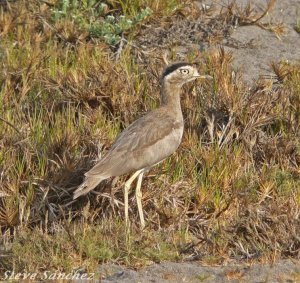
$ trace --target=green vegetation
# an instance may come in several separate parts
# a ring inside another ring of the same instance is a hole
[[[119,0],[113,1],[49,1],[21,0],[0,5],[0,58],[1,62],[0,83],[0,225],[3,236],[0,241],[0,275],[4,270],[27,271],[59,270],[68,271],[81,267],[93,272],[98,263],[110,261],[135,266],[166,260],[178,260],[193,256],[207,263],[220,263],[228,258],[268,260],[280,257],[296,257],[299,250],[299,231],[300,179],[299,175],[300,155],[300,83],[299,64],[276,63],[272,66],[279,82],[273,85],[266,81],[260,81],[251,91],[240,82],[238,74],[234,76],[230,68],[231,56],[220,49],[201,54],[200,72],[213,75],[213,82],[198,82],[185,88],[182,102],[186,124],[185,134],[180,149],[167,160],[151,170],[143,183],[143,204],[147,225],[145,231],[140,232],[137,209],[133,191],[130,197],[130,219],[132,223],[130,233],[126,232],[123,217],[123,183],[126,177],[104,182],[97,191],[76,201],[72,201],[72,193],[82,180],[84,172],[90,168],[100,153],[104,154],[118,133],[132,121],[159,103],[159,81],[157,75],[165,65],[157,57],[157,50],[137,55],[134,42],[120,48],[121,35],[128,41],[137,37],[144,24],[152,22],[157,26],[184,13],[182,1]],[[190,60],[198,59],[199,53],[195,50],[189,54]],[[185,6],[193,8],[188,0]]]
[[[76,1],[63,0],[57,1],[56,5],[51,10],[53,23],[58,21],[65,22],[66,20],[73,21],[78,27],[80,29],[84,31],[88,30],[91,38],[100,38],[110,45],[115,45],[119,43],[121,39],[121,35],[125,32],[127,32],[139,23],[145,20],[153,12],[148,6],[143,9],[140,8],[142,4],[138,2],[130,6],[128,1],[120,1],[119,4],[121,8],[120,10],[114,10],[122,13],[120,15],[109,12],[109,7],[106,3],[93,0],[91,1]]]
[[[300,20],[297,20],[297,21],[294,28],[296,32],[300,33]]]

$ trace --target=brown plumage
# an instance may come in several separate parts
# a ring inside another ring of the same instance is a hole
[[[160,107],[148,113],[134,122],[120,134],[106,155],[89,171],[85,175],[85,180],[74,193],[74,199],[92,190],[103,180],[114,176],[118,176],[130,173],[135,172],[133,176],[125,183],[125,216],[127,222],[128,220],[128,192],[130,185],[135,178],[139,176],[136,192],[139,212],[142,228],[144,225],[144,220],[141,205],[141,196],[140,187],[144,171],[163,160],[173,153],[178,147],[181,141],[183,130],[183,118],[180,103],[180,94],[182,85],[199,77],[198,71],[193,65],[186,63],[176,63],[169,66],[164,70],[161,81],[162,85],[161,92],[162,103]]]

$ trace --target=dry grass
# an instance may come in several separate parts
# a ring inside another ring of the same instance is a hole
[[[231,55],[219,49],[201,55],[201,71],[214,77],[213,81],[185,87],[182,103],[186,122],[185,134],[180,149],[165,162],[151,170],[143,184],[143,204],[148,225],[141,233],[133,193],[130,200],[132,228],[129,234],[124,230],[122,185],[126,176],[116,180],[109,180],[101,185],[99,189],[76,202],[72,201],[72,192],[83,179],[83,174],[111,144],[117,134],[133,120],[159,104],[159,88],[158,75],[164,64],[150,51],[144,54],[147,64],[137,64],[135,45],[123,46],[117,61],[114,51],[102,41],[90,39],[72,19],[52,23],[49,5],[31,0],[1,4],[0,17],[1,53],[0,96],[0,225],[3,236],[0,243],[0,270],[71,270],[81,266],[92,272],[99,263],[109,261],[127,264],[135,267],[164,260],[199,259],[208,263],[221,263],[230,259],[273,260],[283,257],[299,257],[300,241],[299,237],[300,187],[299,167],[300,161],[299,127],[300,119],[300,65],[272,64],[278,82],[261,81],[249,91],[241,82],[238,75],[230,69]],[[166,1],[170,4],[161,8],[160,1],[136,1],[136,7],[149,4],[154,13],[149,20],[173,17],[185,11],[173,1]],[[139,26],[125,36],[138,36]],[[198,58],[199,54],[195,52],[189,55],[191,59]],[[106,1],[114,3],[128,3],[125,1]],[[117,6],[120,12],[128,6]]]

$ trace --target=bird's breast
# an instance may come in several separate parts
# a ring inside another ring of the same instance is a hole
[[[166,158],[175,152],[179,145],[180,145],[183,133],[183,126],[180,127],[172,128],[172,130],[165,136],[154,144],[147,148],[145,148],[143,155],[148,162],[147,166],[152,166],[157,163],[158,163]]]

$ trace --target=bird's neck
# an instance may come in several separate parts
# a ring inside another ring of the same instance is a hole
[[[161,105],[170,109],[170,111],[171,111],[179,115],[182,115],[181,106],[180,100],[181,88],[176,86],[176,87],[173,86],[169,83],[164,81],[162,82],[161,95]]]

